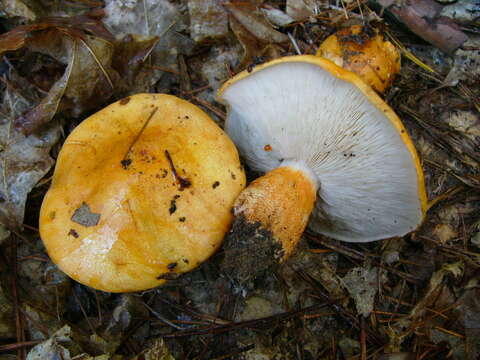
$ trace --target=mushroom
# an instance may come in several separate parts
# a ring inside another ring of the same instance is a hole
[[[396,47],[375,30],[361,25],[354,25],[347,28],[341,29],[324,40],[317,51],[317,55],[329,59],[341,67],[355,73],[370,86],[380,93],[383,93],[393,82],[400,69],[400,54]]]
[[[40,214],[40,235],[52,260],[68,275],[79,282],[94,288],[111,292],[128,292],[152,288],[196,267],[212,255],[220,246],[233,218],[231,210],[234,201],[245,185],[245,178],[235,146],[224,132],[199,108],[177,97],[161,94],[138,94],[113,103],[85,120],[69,135],[59,154],[51,186],[43,201]]]
[[[224,266],[234,279],[245,283],[268,266],[284,261],[294,250],[308,222],[312,230],[336,239],[351,242],[365,242],[405,235],[420,225],[426,210],[426,196],[422,169],[415,149],[401,121],[387,104],[355,74],[317,56],[304,55],[280,58],[241,73],[226,82],[219,92],[219,99],[227,105],[226,129],[250,168],[267,174],[252,182],[240,195],[234,205],[235,220],[224,244],[225,254]]]

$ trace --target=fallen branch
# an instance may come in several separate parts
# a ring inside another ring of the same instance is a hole
[[[440,15],[443,6],[432,0],[378,0],[375,2],[391,13],[417,35],[438,48],[447,53],[452,53],[464,43],[468,38],[450,18]]]

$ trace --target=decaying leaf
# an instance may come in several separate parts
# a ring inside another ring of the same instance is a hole
[[[174,360],[176,359],[172,356],[168,347],[162,338],[157,338],[154,342],[152,346],[140,354],[131,360]]]
[[[111,318],[102,336],[111,342],[121,338],[132,326],[137,318],[148,318],[148,311],[138,298],[128,294],[123,294],[119,300],[117,305],[114,310]]]
[[[8,298],[5,294],[3,288],[4,284],[0,284],[0,339],[6,339],[15,337],[14,318],[14,310],[13,306]]]
[[[39,10],[35,3],[32,4],[31,2],[22,0],[2,0],[1,3],[3,7],[3,11],[5,12],[8,17],[19,17],[24,18],[29,21],[33,21],[36,20],[38,11]]]
[[[67,360],[71,360],[74,356],[82,353],[78,345],[73,343],[71,337],[71,328],[67,325],[66,325],[60,329],[48,340],[35,346],[29,353],[26,360],[55,360],[60,359]],[[72,350],[69,345],[74,345]]]
[[[24,308],[24,311],[26,315],[26,327],[28,331],[29,337],[33,340],[46,340],[62,327],[61,323],[56,317],[49,314],[27,304]],[[42,327],[39,327],[38,324],[42,324]]]
[[[140,83],[143,81],[138,76],[141,71],[146,60],[147,60],[158,43],[160,38],[156,36],[152,37],[140,37],[137,35],[127,35],[123,39],[115,41],[115,49],[112,66],[118,73],[122,75],[118,82],[116,91],[121,94],[127,94],[135,83]],[[145,76],[149,73],[144,71],[144,72]],[[149,74],[153,74],[151,70]]]
[[[247,321],[270,316],[276,313],[281,313],[282,309],[276,304],[269,300],[259,296],[253,296],[248,298],[245,302],[245,307],[239,315],[238,320],[241,321]]]
[[[479,341],[480,337],[480,292],[477,286],[466,291],[459,301],[461,305],[459,310],[461,314],[461,320],[465,328],[466,341],[465,348],[465,352],[466,354],[465,359],[472,360],[477,359],[480,355],[480,345]]]
[[[440,241],[440,243],[444,244],[451,240],[456,238],[459,234],[454,230],[452,226],[448,224],[438,224],[438,225],[434,227],[432,234]]]
[[[270,22],[274,25],[277,26],[285,26],[294,22],[295,21],[291,16],[279,9],[266,5],[265,6],[261,8],[261,10],[269,21]]]
[[[282,52],[281,47],[276,44],[266,43],[260,41],[254,36],[239,22],[235,18],[231,17],[230,20],[230,26],[233,32],[244,49],[244,52],[240,62],[235,70],[242,70],[250,65],[254,66],[257,63],[261,63],[269,59],[273,59],[279,57]]]
[[[126,35],[133,34],[148,36],[158,36],[162,34],[166,35],[165,30],[172,26],[172,21],[174,24],[173,29],[179,30],[186,26],[183,22],[177,5],[165,0],[148,0],[144,1],[132,0],[105,0],[105,12],[104,23],[117,38],[122,38]]]
[[[470,25],[474,26],[476,21],[478,21],[478,17],[480,14],[480,4],[478,1],[464,0],[460,0],[456,1],[447,1],[445,5],[442,9],[440,15],[448,17],[452,19],[457,23],[464,25]]]
[[[473,227],[474,231],[471,237],[471,243],[480,249],[480,220],[477,220],[474,225]]]
[[[425,315],[427,309],[437,298],[442,291],[443,287],[445,286],[443,282],[445,277],[450,273],[456,277],[462,274],[463,270],[464,264],[460,262],[455,263],[448,263],[434,273],[431,278],[427,289],[422,298],[411,311],[409,317],[415,320]]]
[[[274,29],[270,23],[267,20],[261,11],[254,5],[247,2],[226,2],[224,5],[232,16],[250,33],[261,42],[268,43],[285,43],[289,41],[288,36]]]
[[[111,64],[114,50],[114,46],[111,42],[99,37],[87,36],[83,39],[75,39],[73,43],[73,64],[72,68],[65,92],[65,97],[64,112],[68,109],[68,113],[76,117],[85,111],[99,106],[112,96],[119,75],[112,69]]]
[[[196,62],[191,65],[199,69],[202,79],[207,81],[210,87],[197,95],[210,103],[216,102],[217,92],[218,90],[225,80],[229,78],[229,74],[227,65],[233,68],[237,68],[243,52],[242,47],[236,42],[232,45],[229,41],[228,46],[223,45],[213,46],[208,54],[198,59],[198,63]]]
[[[379,268],[371,268],[359,267],[351,269],[343,279],[345,286],[354,300],[358,313],[366,317],[373,311],[374,299],[378,289],[378,286],[383,282],[379,278]]]
[[[359,353],[360,349],[360,344],[358,340],[353,339],[346,337],[344,337],[340,339],[339,344],[338,344],[342,353],[344,358],[347,359],[352,358],[357,354]]]
[[[11,235],[11,233],[8,229],[4,224],[0,223],[0,244]]]
[[[27,137],[13,128],[13,119],[30,107],[30,103],[17,94],[6,91],[1,103],[0,122],[0,166],[2,181],[0,181],[0,195],[2,200],[0,204],[0,222],[8,228],[13,229],[19,229],[23,222],[25,203],[28,194],[36,184],[47,172],[54,163],[49,154],[50,149],[58,139],[61,131],[57,124],[52,124],[40,132]]]
[[[316,277],[321,284],[328,292],[331,298],[336,301],[341,301],[345,305],[348,301],[348,297],[346,292],[342,283],[342,279],[337,275],[337,270],[338,254],[329,254],[329,255],[321,257],[317,271]]]
[[[25,259],[18,264],[18,283],[22,289],[28,289],[26,293],[28,295],[30,306],[40,308],[38,316],[43,317],[42,311],[59,316],[63,315],[67,308],[66,306],[68,299],[71,295],[71,288],[72,282],[66,275],[45,256],[38,258],[38,253],[44,248],[39,242],[32,245],[23,243],[18,245],[17,250],[18,256]]]
[[[87,340],[81,335],[76,333],[70,326],[66,325],[57,331],[47,340],[37,345],[29,352],[26,360],[56,360],[60,359],[65,360],[122,360],[124,356],[106,354],[94,356],[89,354],[83,347],[86,343]],[[90,344],[84,347],[89,347],[96,345],[90,338]]]
[[[179,4],[164,0],[126,1],[106,0],[105,15],[104,22],[118,41],[125,41],[125,37],[143,42],[144,49],[148,49],[148,41],[152,41],[153,38],[158,37],[158,42],[152,46],[147,64],[137,74],[134,80],[129,80],[127,88],[122,85],[120,91],[123,96],[141,92],[167,91],[173,82],[171,74],[178,74],[178,54],[190,54],[195,43],[191,38],[185,36],[179,33],[188,30],[188,19],[182,15]],[[133,49],[132,44],[124,44],[119,50],[121,54],[127,48]],[[143,49],[138,54],[144,53]],[[140,58],[135,55],[135,59]]]
[[[475,144],[476,147],[480,146],[480,119],[477,114],[472,111],[463,111],[459,110],[455,111],[446,113],[443,117],[448,124],[456,131],[458,131]]]
[[[480,76],[480,52],[479,48],[480,44],[480,36],[475,36],[471,35],[461,48],[456,51],[454,55],[454,65],[450,70],[444,81],[444,83],[450,86],[455,86],[461,81],[475,84],[476,80],[478,84],[478,79]]]
[[[98,37],[101,37],[112,42],[113,38],[98,17],[94,13],[91,17],[87,14],[73,17],[53,17],[43,18],[40,22],[27,25],[21,25],[6,33],[0,35],[0,55],[2,55],[7,51],[12,51],[17,50],[22,47],[29,44],[33,44],[37,41],[36,36],[40,32],[51,29],[56,31],[60,34],[76,37],[82,37],[88,34]]]
[[[42,125],[50,121],[57,112],[63,98],[64,110],[68,109],[73,116],[78,116],[81,112],[97,106],[110,97],[113,92],[113,79],[118,75],[110,67],[113,52],[112,37],[99,19],[82,15],[69,18],[54,17],[43,19],[41,22],[29,25],[19,26],[7,33],[0,36],[0,54],[26,47],[33,51],[44,53],[67,65],[63,75],[51,88],[48,93],[37,106],[33,107],[15,120],[15,126],[27,135],[31,134]]]
[[[201,42],[210,39],[219,39],[228,36],[228,16],[226,10],[221,5],[220,1],[216,0],[188,0],[188,7],[190,18],[190,32],[192,39],[196,42]]]
[[[15,127],[23,130],[24,134],[28,135],[34,132],[39,127],[49,122],[53,118],[57,111],[61,100],[68,84],[75,58],[73,54],[70,57],[70,61],[62,77],[58,81],[53,84],[48,93],[40,102],[39,104],[33,107],[15,119]],[[69,50],[74,51],[70,46]]]
[[[287,0],[286,5],[286,10],[287,14],[297,21],[301,21],[306,19],[311,16],[318,14],[319,10],[329,4],[327,0]]]

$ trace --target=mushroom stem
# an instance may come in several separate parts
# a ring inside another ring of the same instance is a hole
[[[244,285],[270,267],[286,260],[295,249],[306,226],[316,198],[317,183],[308,170],[293,164],[290,166],[282,166],[273,170],[252,182],[237,198],[234,205],[234,211],[235,219],[231,231],[226,237],[224,247],[225,257],[223,266],[227,274],[237,282]]]

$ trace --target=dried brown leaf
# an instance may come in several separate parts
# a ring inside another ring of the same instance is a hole
[[[13,119],[30,107],[31,103],[19,95],[6,90],[1,103],[0,122],[0,144],[1,148],[0,157],[0,172],[2,180],[0,184],[0,223],[11,229],[19,229],[23,222],[25,203],[27,195],[35,185],[47,172],[53,164],[53,160],[49,156],[50,149],[60,136],[60,128],[55,124],[28,138],[21,133],[13,130]],[[24,93],[29,89],[25,88]]]
[[[158,43],[160,39],[158,36],[142,39],[134,35],[127,35],[122,40],[115,43],[115,49],[113,57],[112,67],[119,73],[122,83],[126,86],[130,85],[153,50]]]
[[[118,74],[111,68],[111,64],[114,51],[114,47],[112,43],[98,37],[88,36],[83,39],[75,39],[73,45],[74,46],[72,54],[73,62],[72,68],[65,91],[65,98],[64,111],[68,109],[69,113],[77,117],[83,112],[89,109],[96,108],[112,96],[114,89],[114,85],[118,80]]]
[[[8,338],[12,338],[15,336],[14,319],[14,308],[10,300],[6,295],[4,291],[3,286],[0,286],[0,338],[3,339]]]
[[[148,60],[138,73],[133,82],[129,80],[128,89],[122,83],[120,91],[121,96],[142,92],[163,91],[168,92],[176,78],[170,73],[178,73],[177,61],[178,54],[191,54],[195,42],[189,37],[183,35],[183,32],[188,30],[188,17],[183,15],[181,6],[177,3],[165,0],[130,2],[129,6],[124,6],[122,2],[115,0],[105,0],[105,15],[104,22],[118,39],[127,38],[134,34],[134,39],[140,41],[147,41],[155,36],[159,37],[159,41],[153,49]]]
[[[282,50],[280,46],[276,44],[271,44],[260,41],[249,32],[248,32],[244,26],[233,17],[231,15],[230,20],[230,26],[233,32],[242,46],[244,50],[242,58],[236,70],[243,70],[249,65],[255,63],[255,59],[259,59],[266,60],[276,58],[281,56]]]
[[[75,58],[73,53],[62,77],[56,82],[53,85],[46,96],[42,99],[40,103],[30,109],[25,113],[15,119],[15,127],[21,130],[26,135],[32,134],[37,128],[49,122],[53,118],[57,111],[61,100],[67,86],[72,70]],[[69,46],[74,46],[74,41]]]
[[[447,263],[443,265],[443,267],[435,272],[430,279],[430,281],[425,293],[420,301],[419,300],[408,316],[415,320],[425,315],[428,308],[437,300],[439,296],[442,292],[444,285],[445,287],[444,281],[445,277],[450,274],[456,277],[460,276],[464,270],[464,266],[463,262],[458,262],[454,263]]]
[[[167,345],[162,338],[157,338],[154,342],[152,346],[144,351],[139,355],[131,360],[176,360],[171,354],[169,349]]]
[[[190,18],[190,32],[192,39],[196,42],[202,42],[208,39],[219,39],[228,36],[228,18],[226,10],[221,5],[219,0],[188,0],[188,7]]]
[[[254,5],[247,2],[229,2],[224,4],[224,5],[232,16],[251,34],[260,41],[266,43],[287,43],[289,40],[288,36],[274,29],[265,17],[263,13]]]
[[[71,37],[79,37],[83,38],[87,35],[91,35],[103,38],[109,41],[113,41],[114,39],[110,32],[107,30],[99,18],[85,15],[70,17],[52,17],[40,19],[37,23],[19,26],[8,32],[0,35],[0,56],[8,51],[18,50],[28,44],[35,43],[38,39],[35,33],[49,29],[53,29],[57,32],[51,36],[58,36],[67,35]]]
[[[286,10],[287,14],[293,18],[298,21],[304,20],[310,16],[315,15],[322,6],[328,6],[328,0],[287,0],[286,5]]]
[[[356,306],[357,312],[365,317],[368,317],[373,309],[375,296],[377,292],[379,284],[383,283],[379,267],[368,268],[364,267],[357,267],[350,270],[343,279],[345,286],[354,300]]]
[[[0,2],[3,6],[3,10],[8,17],[20,17],[25,19],[29,21],[35,21],[38,15],[39,7],[37,4],[33,3],[33,5],[30,1],[20,0],[0,0]]]
[[[37,106],[32,108],[15,120],[15,127],[27,135],[31,134],[41,126],[50,121],[59,110],[68,111],[70,115],[78,116],[84,111],[96,107],[104,102],[113,94],[114,84],[118,77],[116,73],[111,67],[113,52],[113,37],[98,18],[84,15],[69,18],[57,17],[45,18],[35,24],[20,26],[0,37],[0,53],[26,47],[31,51],[39,52],[50,56],[58,61],[67,65],[62,77],[50,88],[48,93]]]

